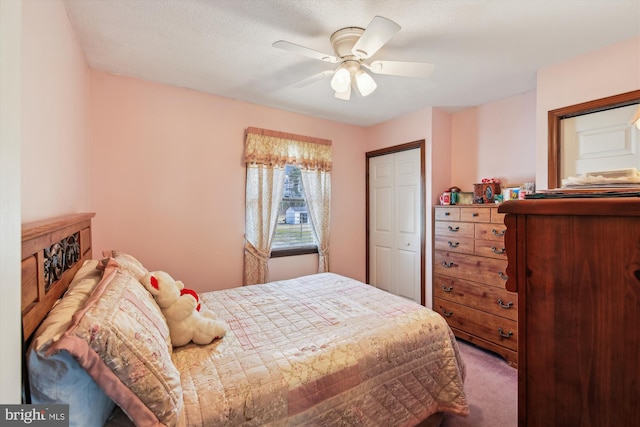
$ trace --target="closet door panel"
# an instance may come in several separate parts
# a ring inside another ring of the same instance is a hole
[[[421,211],[422,207],[421,190],[421,153],[419,149],[413,149],[369,158],[369,283],[377,287],[420,303],[421,299],[422,225]]]

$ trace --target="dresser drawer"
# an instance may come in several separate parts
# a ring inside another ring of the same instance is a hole
[[[499,241],[487,240],[483,240],[476,239],[474,242],[474,254],[480,256],[484,256],[498,259],[507,260],[506,249],[503,241]]]
[[[449,236],[458,238],[463,237],[470,238],[474,238],[475,231],[473,223],[454,222],[442,221],[438,221],[435,225],[435,236]]]
[[[504,220],[505,214],[503,213],[499,213],[497,207],[495,207],[490,209],[491,211],[491,223],[502,224],[504,224]]]
[[[502,242],[504,241],[504,235],[506,231],[506,226],[497,224],[488,223],[486,224],[475,224],[474,235],[476,239],[491,240]]]
[[[507,261],[498,259],[456,253],[449,251],[437,251],[436,249],[434,259],[434,273],[442,275],[455,277],[472,281],[486,284],[504,289],[507,278],[506,271]]]
[[[434,298],[434,311],[436,311],[444,317],[450,326],[511,350],[517,351],[517,345],[518,335],[517,322],[472,308],[439,298]]]
[[[461,209],[460,216],[460,221],[475,222],[482,222],[489,223],[491,218],[491,213],[489,208],[481,207],[470,207]]]
[[[484,285],[461,279],[439,275],[435,275],[433,292],[435,297],[450,301],[516,321],[518,320],[517,303],[517,294],[496,287]]]
[[[459,253],[474,254],[475,239],[470,238],[460,237],[456,235],[450,236],[440,236],[436,235],[435,240],[435,249],[438,250],[450,251]]]
[[[435,219],[438,221],[460,221],[460,208],[456,207],[437,207],[435,210]]]

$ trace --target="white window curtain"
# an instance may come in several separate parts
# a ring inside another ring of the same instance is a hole
[[[331,185],[330,172],[318,170],[310,170],[301,170],[301,174],[307,207],[312,223],[314,234],[314,239],[318,249],[319,260],[318,265],[318,273],[329,272],[329,233],[330,211]]]
[[[246,132],[245,145],[245,162],[247,167],[244,272],[244,285],[263,283],[269,281],[268,264],[278,213],[278,207],[282,197],[286,164],[295,164],[301,169],[305,196],[312,223],[319,254],[319,272],[329,271],[329,221],[331,185],[330,176],[332,162],[331,155],[331,141],[327,140],[256,128],[248,128]]]
[[[254,164],[247,164],[245,239],[244,274],[244,284],[265,283],[268,279],[268,262],[277,221],[279,205],[282,197],[285,174],[285,169],[274,165]]]

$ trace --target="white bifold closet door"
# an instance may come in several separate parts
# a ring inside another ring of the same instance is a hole
[[[421,161],[419,148],[369,158],[369,278],[370,284],[389,292],[420,303],[421,297],[421,214],[420,180],[421,176]]]

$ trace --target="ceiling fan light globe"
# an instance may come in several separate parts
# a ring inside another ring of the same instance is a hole
[[[331,86],[334,91],[339,92],[344,92],[348,88],[350,84],[351,78],[349,71],[345,68],[341,66],[336,72],[333,77],[331,81]]]
[[[362,70],[359,70],[356,75],[355,79],[358,90],[362,96],[367,96],[376,91],[377,85],[371,76]]]
[[[335,92],[335,94],[334,96],[338,99],[344,100],[346,101],[350,100],[351,90],[351,89],[349,86],[345,91],[341,92]]]

